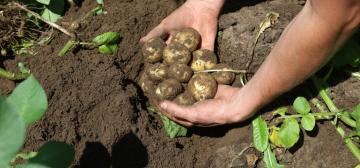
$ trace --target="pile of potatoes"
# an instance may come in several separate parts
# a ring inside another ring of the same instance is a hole
[[[217,84],[230,84],[234,81],[235,75],[234,73],[226,71],[219,71],[210,73],[200,71],[213,69],[220,70],[230,70],[231,68],[225,64],[217,64],[217,57],[213,51],[205,49],[197,49],[200,42],[200,35],[194,28],[185,28],[177,31],[173,36],[169,46],[159,37],[152,38],[145,43],[142,48],[145,64],[145,68],[139,80],[139,84],[146,96],[155,97],[159,100],[172,100],[178,104],[183,105],[190,105],[202,100],[214,98],[217,91]]]

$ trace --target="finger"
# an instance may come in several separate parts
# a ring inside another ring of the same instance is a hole
[[[167,41],[166,39],[166,43],[168,46],[171,42],[172,41],[174,32],[172,31],[170,31],[169,34]]]
[[[217,90],[218,89],[216,93],[215,98],[222,98],[229,97],[229,95],[232,95],[240,89],[238,88],[226,85],[218,85],[218,86]]]
[[[159,24],[158,26],[153,29],[145,36],[140,39],[141,42],[145,42],[154,37],[161,36],[165,34],[166,33],[167,33],[163,25],[164,24]]]
[[[217,27],[211,27],[213,28],[207,27],[201,27],[202,29],[200,34],[202,38],[201,43],[201,48],[202,48],[206,49],[211,50],[213,51],[214,49],[215,39],[216,37]]]
[[[183,120],[189,121],[193,123],[195,122],[197,117],[197,113],[192,111],[190,106],[180,106],[175,103],[168,101],[163,101],[165,102],[161,102],[160,105],[161,109],[168,115],[177,119],[179,119],[179,118]]]

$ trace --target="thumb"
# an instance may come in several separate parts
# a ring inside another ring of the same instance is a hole
[[[196,114],[197,113],[192,112],[191,107],[189,106],[184,106],[178,105],[175,103],[169,101],[165,101],[161,103],[160,102],[160,106],[164,113],[172,118],[177,118],[182,120],[186,120],[191,122],[195,120]]]
[[[166,33],[167,33],[163,25],[163,24],[160,23],[158,26],[153,29],[145,36],[140,39],[141,42],[145,42],[154,37],[161,36],[165,34]]]

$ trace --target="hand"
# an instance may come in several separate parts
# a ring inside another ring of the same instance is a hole
[[[202,38],[201,44],[201,48],[209,49],[210,50],[214,50],[214,46],[217,29],[217,18],[224,2],[224,0],[187,0],[182,6],[173,12],[167,17],[156,27],[152,30],[144,37],[140,41],[144,42],[154,37],[159,36],[166,34],[170,34],[170,38],[166,41],[169,43],[171,39],[171,35],[173,35],[177,29],[179,29],[187,27],[191,27],[197,30],[200,34]]]
[[[239,97],[240,88],[233,87],[225,85],[219,85],[217,93],[214,99],[207,100],[198,102],[191,106],[182,106],[170,101],[165,101],[160,103],[160,109],[162,112],[164,114],[172,120],[176,122],[185,126],[200,126],[204,127],[220,125],[225,124],[235,123],[246,119],[252,115],[255,110],[247,110],[246,105],[240,104]]]

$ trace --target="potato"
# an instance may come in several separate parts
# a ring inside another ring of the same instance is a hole
[[[227,85],[231,84],[234,80],[235,78],[235,74],[232,72],[215,72],[211,74],[215,80],[216,80],[218,84],[223,84]],[[226,64],[218,64],[214,66],[213,69],[220,70],[231,70],[232,68]]]
[[[187,88],[191,95],[198,101],[202,101],[202,100],[214,98],[215,95],[217,90],[217,84],[215,80],[210,74],[204,73],[198,73],[200,74],[195,74],[190,80],[188,84]]]
[[[169,70],[169,77],[175,78],[176,79],[181,82],[188,82],[192,76],[193,74],[193,72],[191,68],[185,64],[180,63],[177,63],[170,65]]]
[[[178,43],[182,44],[187,47],[190,52],[195,51],[200,41],[200,35],[195,29],[191,28],[186,28],[180,30],[175,33],[172,39],[172,43]]]
[[[194,71],[198,71],[210,69],[214,67],[217,63],[217,58],[214,52],[210,50],[205,49],[201,49],[193,52],[193,58],[191,63],[191,67]]]
[[[144,71],[141,75],[139,82],[138,82],[141,88],[145,95],[146,94],[154,94],[155,87],[155,83],[151,81],[145,72]]]
[[[154,63],[158,62],[162,60],[163,49],[166,47],[166,43],[159,37],[156,37],[151,39],[146,42],[145,43],[142,48],[142,51],[144,58],[145,61],[150,63]]]
[[[167,79],[159,84],[156,88],[155,93],[157,97],[161,100],[173,100],[178,94],[182,92],[182,88],[181,83],[174,79]]]
[[[165,63],[170,65],[175,63],[179,63],[188,64],[191,59],[191,54],[189,50],[183,45],[179,43],[173,43],[164,48],[163,55],[163,59]]]
[[[157,63],[152,65],[148,68],[147,68],[146,72],[148,76],[150,79],[151,80],[156,82],[157,81],[162,81],[166,79],[168,75],[168,66],[160,63]]]
[[[191,105],[195,103],[196,101],[193,96],[189,93],[187,92],[183,92],[185,93],[182,93],[175,98],[174,102],[178,104],[179,105]]]

